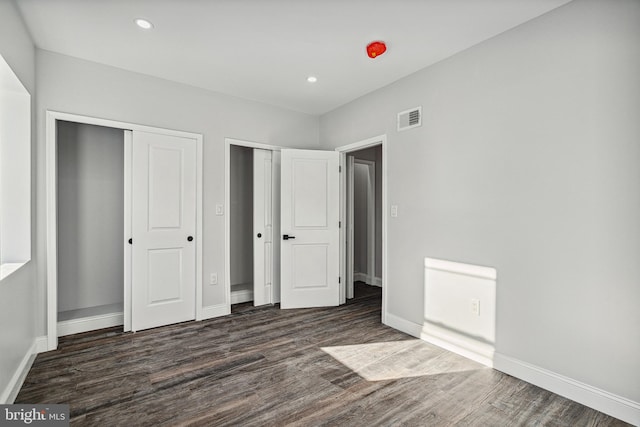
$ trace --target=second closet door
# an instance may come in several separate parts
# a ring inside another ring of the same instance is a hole
[[[196,271],[196,198],[197,144],[195,139],[144,132],[134,131],[132,153],[132,312],[132,331],[140,330],[195,319]]]

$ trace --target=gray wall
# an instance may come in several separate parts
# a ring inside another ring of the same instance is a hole
[[[231,285],[253,283],[253,149],[247,147],[231,146],[230,153],[230,205],[229,209],[230,219],[230,231],[231,235],[230,244],[230,270]]]
[[[4,391],[22,359],[34,341],[36,334],[35,327],[36,321],[42,321],[44,314],[38,308],[35,283],[36,279],[35,264],[37,260],[34,255],[35,237],[34,227],[32,225],[32,261],[0,283],[0,394]],[[0,53],[32,96],[32,111],[34,111],[35,85],[35,53],[33,43],[13,2],[0,1]],[[32,126],[32,157],[35,152],[35,126]],[[34,197],[32,197],[32,218],[35,212]],[[32,166],[32,182],[35,182],[35,171]]]
[[[225,304],[224,237],[224,216],[215,216],[215,203],[224,203],[224,138],[227,137],[276,145],[318,148],[319,121],[317,117],[263,104],[206,91],[189,86],[37,49],[36,51],[38,96],[37,101],[38,121],[37,125],[38,143],[37,151],[38,235],[37,247],[39,259],[44,259],[46,238],[45,191],[45,111],[51,110],[204,134],[203,267],[203,299],[205,306]],[[45,313],[45,264],[39,263],[38,289],[42,301],[38,311]],[[218,273],[218,285],[210,286],[208,278],[214,272]],[[45,320],[39,323],[38,334],[45,334]]]
[[[124,290],[123,280],[124,270],[124,130],[60,121],[58,125],[57,153],[58,173],[58,312],[123,302]]]
[[[417,324],[423,324],[423,260],[424,256],[494,267],[498,270],[496,351],[640,403],[640,310],[640,166],[640,2],[635,0],[577,0],[342,107],[321,117],[321,139],[326,149],[383,134],[388,134],[388,203],[399,205],[399,217],[390,219],[388,234],[388,309],[394,315]],[[396,113],[422,104],[424,121],[422,127],[400,133],[396,132]]]

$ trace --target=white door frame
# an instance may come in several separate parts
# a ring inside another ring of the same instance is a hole
[[[230,204],[230,182],[231,172],[230,168],[231,164],[230,156],[231,150],[231,146],[237,146],[269,150],[276,152],[280,151],[282,147],[250,141],[229,138],[225,138],[225,195],[224,208],[226,211],[224,215],[225,241],[225,255],[224,266],[225,276],[224,281],[225,291],[226,311],[224,314],[231,314],[231,279],[230,275],[231,269],[230,244],[230,218],[229,214]],[[280,237],[274,235],[274,239]],[[272,291],[275,284],[275,282],[272,286]],[[279,263],[279,257],[277,259]]]
[[[384,134],[350,144],[335,148],[340,154],[340,163],[342,170],[345,170],[347,162],[346,158],[348,153],[379,145],[382,147],[382,258],[381,272],[382,278],[382,322],[385,323],[387,316],[387,290],[388,286],[387,273],[387,229],[388,215],[387,202],[388,198],[387,193],[387,171],[388,167],[387,152],[387,136]],[[340,271],[341,277],[345,278],[341,283],[340,291],[341,295],[341,305],[346,302],[346,231],[346,227],[342,227],[340,231],[340,247],[341,253],[340,257],[341,263]],[[344,172],[341,176],[340,189],[341,187],[341,202],[340,215],[342,223],[346,224],[347,180]]]
[[[80,115],[47,110],[46,115],[46,235],[47,241],[46,248],[47,324],[47,351],[56,349],[58,344],[57,323],[57,139],[57,120],[122,129],[125,133],[125,160],[129,157],[126,153],[130,153],[131,145],[131,133],[126,131],[142,131],[195,139],[196,143],[197,168],[196,179],[196,320],[202,320],[202,181],[203,136],[199,134],[153,127]],[[125,329],[131,326],[131,261],[126,258],[132,255],[127,241],[129,236],[125,235],[123,242],[125,246],[124,309],[124,319]],[[125,212],[124,232],[131,231],[131,164],[129,158],[125,163],[125,187],[124,191],[125,207],[129,212]]]
[[[347,181],[349,188],[347,192],[347,213],[348,219],[346,223],[348,236],[347,241],[347,250],[351,253],[347,253],[346,278],[347,276],[347,298],[353,298],[354,262],[355,257],[354,226],[355,224],[353,214],[355,195],[354,191],[355,185],[355,164],[360,164],[367,167],[368,181],[366,198],[367,202],[367,268],[366,273],[367,277],[366,282],[370,285],[375,285],[375,255],[376,251],[375,220],[375,162],[373,161],[355,158],[348,156]]]
[[[346,160],[346,186],[345,193],[346,197],[345,214],[345,229],[346,263],[344,276],[346,281],[346,299],[350,299],[354,297],[354,288],[353,284],[354,280],[354,211],[354,190],[355,186],[353,168],[354,168],[355,160],[353,156],[347,155]]]

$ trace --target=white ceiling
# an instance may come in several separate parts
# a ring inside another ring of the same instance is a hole
[[[322,114],[564,4],[570,0],[16,0],[36,44],[40,48],[206,89],[313,114]],[[388,47],[387,53],[373,60],[366,56],[365,47],[372,40],[384,40]],[[156,27],[148,32],[138,28],[133,22],[138,16],[150,20]],[[312,85],[305,80],[310,75],[317,76],[318,82]]]

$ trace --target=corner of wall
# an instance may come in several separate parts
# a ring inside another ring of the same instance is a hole
[[[18,366],[14,372],[5,388],[0,395],[0,404],[12,404],[15,400],[34,361],[38,352],[42,349],[42,342],[46,343],[46,337],[40,337],[33,340],[32,344],[22,358]]]

